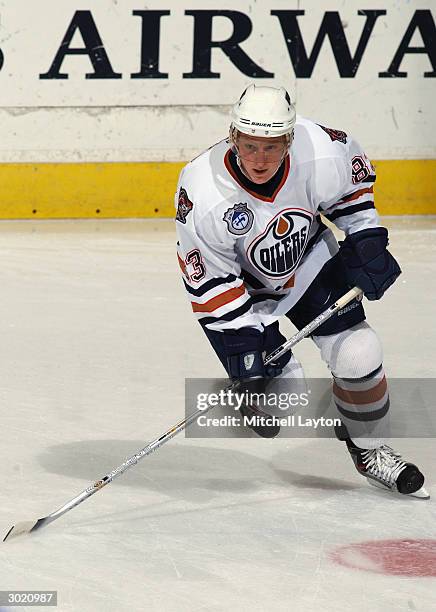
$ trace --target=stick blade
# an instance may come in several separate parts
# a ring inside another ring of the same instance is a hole
[[[16,524],[11,527],[3,539],[3,542],[18,536],[28,534],[32,531],[37,528],[38,524],[44,519],[39,519],[36,521],[23,521]]]

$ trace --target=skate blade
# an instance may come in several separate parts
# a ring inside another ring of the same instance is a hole
[[[430,495],[426,489],[424,488],[426,487],[421,487],[419,490],[409,495],[420,499],[430,499]]]
[[[369,484],[377,488],[382,489],[389,492],[394,493],[402,497],[414,497],[418,499],[430,499],[430,495],[425,488],[426,487],[422,487],[415,492],[407,494],[398,493],[397,489],[391,489],[388,487],[377,481],[367,477],[367,480]]]

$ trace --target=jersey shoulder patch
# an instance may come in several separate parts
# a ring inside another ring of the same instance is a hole
[[[320,124],[316,124],[328,134],[332,142],[337,141],[342,142],[340,143],[346,144],[347,142],[347,134],[343,131],[327,127]]]
[[[186,190],[182,186],[179,191],[178,199],[178,203],[176,216],[176,220],[186,225],[186,219],[190,212],[192,211],[193,205],[189,198]]]

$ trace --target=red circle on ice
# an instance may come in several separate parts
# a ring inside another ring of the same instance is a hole
[[[420,539],[404,539],[402,540],[382,540],[350,544],[339,547],[328,554],[334,562],[346,567],[389,575],[412,577],[436,577],[436,540]]]

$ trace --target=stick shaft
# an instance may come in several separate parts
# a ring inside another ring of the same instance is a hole
[[[141,460],[155,451],[192,423],[201,414],[207,413],[213,406],[211,405],[202,410],[196,411],[161,435],[128,459],[122,464],[84,490],[75,497],[67,502],[61,507],[46,517],[50,523],[75,507],[100,490]]]

